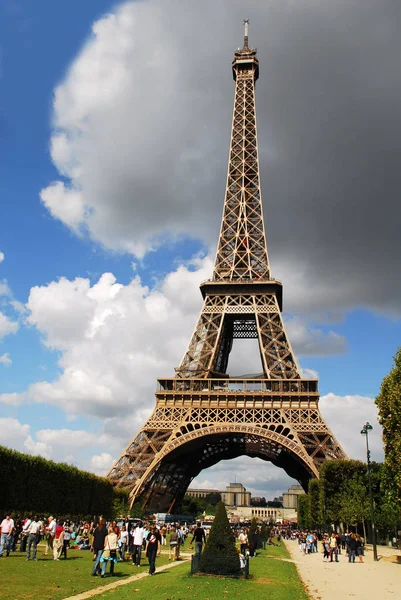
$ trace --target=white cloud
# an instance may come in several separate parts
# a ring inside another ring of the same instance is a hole
[[[0,355],[0,364],[2,364],[6,366],[10,366],[12,363],[12,361],[9,353],[5,353],[2,355]]]
[[[4,261],[5,257],[4,253],[2,252],[0,252],[0,263],[2,263]]]
[[[257,87],[261,166],[273,274],[287,282],[285,301],[288,312],[341,311],[360,305],[377,311],[399,314],[401,287],[398,275],[399,258],[398,205],[394,200],[399,184],[399,170],[392,159],[398,153],[398,89],[391,74],[397,65],[399,38],[389,35],[384,44],[381,35],[394,8],[392,0],[383,0],[387,6],[379,13],[374,2],[336,3],[299,3],[295,5],[248,0],[247,9],[252,16],[251,42],[257,44],[264,70]],[[141,256],[166,241],[188,235],[211,245],[216,241],[223,197],[233,89],[229,65],[233,50],[241,43],[243,3],[238,0],[187,2],[183,12],[181,2],[154,0],[150,3],[124,2],[93,23],[91,35],[76,56],[54,94],[53,129],[50,144],[52,160],[62,177],[41,191],[41,199],[51,214],[80,235],[86,234],[108,248]],[[371,114],[382,114],[385,122],[374,138],[370,134]],[[381,78],[372,81],[370,64],[380,65]],[[379,162],[386,163],[386,188],[376,167]],[[384,203],[381,211],[376,211],[378,188]],[[325,346],[341,346],[342,340],[330,338]],[[349,216],[350,206],[358,218],[358,226]],[[311,139],[307,153],[304,144],[293,141]],[[353,144],[349,144],[346,132],[352,131]],[[361,110],[360,97],[368,98]],[[366,16],[362,27],[360,11]],[[371,285],[374,272],[376,285]]]
[[[1,282],[0,280],[0,296],[6,296],[10,294],[10,290],[9,288],[6,280],[2,280]]]
[[[364,425],[368,420],[373,426],[373,430],[369,435],[369,442],[373,460],[383,461],[382,429],[378,422],[378,409],[375,404],[373,398],[356,395],[340,396],[330,393],[320,398],[320,408],[323,416],[347,454],[350,458],[362,460],[366,460],[366,442],[364,437],[359,433]]]
[[[21,424],[16,418],[0,418],[0,444],[7,446],[22,452],[27,452],[31,454],[38,454],[46,458],[51,458],[51,451],[48,445],[34,440],[30,433],[30,425],[26,424]]]
[[[113,463],[113,457],[108,453],[104,452],[99,455],[94,455],[91,459],[90,464],[91,470],[92,470],[99,475],[105,475],[111,467]]]
[[[18,323],[13,321],[2,312],[0,310],[0,340],[4,337],[10,334],[16,333],[17,329],[19,328]]]

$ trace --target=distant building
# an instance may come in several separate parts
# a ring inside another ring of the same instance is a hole
[[[222,501],[226,506],[231,506],[235,507],[244,506],[250,506],[251,502],[251,495],[241,483],[231,483],[226,487],[225,491],[221,491],[214,489],[195,489],[189,488],[186,493],[190,496],[196,498],[205,498],[210,494],[215,494],[217,493],[221,495]]]
[[[187,494],[195,498],[204,498],[210,494],[220,493],[223,502],[227,508],[227,513],[231,522],[251,521],[253,517],[260,521],[264,521],[270,523],[282,522],[287,520],[296,521],[296,516],[298,497],[305,493],[302,487],[296,484],[292,485],[287,491],[277,498],[272,501],[268,501],[266,506],[254,506],[254,501],[260,501],[263,499],[258,497],[251,498],[251,495],[241,483],[230,483],[223,492],[215,489],[188,489]]]
[[[297,510],[298,502],[298,497],[301,495],[305,494],[305,493],[301,485],[294,484],[290,487],[287,492],[283,493],[282,498],[283,508],[288,509]]]

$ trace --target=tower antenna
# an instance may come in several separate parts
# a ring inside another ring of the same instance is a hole
[[[249,23],[249,19],[244,19],[244,49],[248,49],[248,35]]]

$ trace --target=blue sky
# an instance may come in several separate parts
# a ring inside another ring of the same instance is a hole
[[[198,284],[210,276],[223,202],[233,94],[230,66],[232,53],[241,42],[242,3],[218,5],[211,25],[208,5],[173,3],[169,12],[161,1],[115,4],[101,0],[28,2],[0,1],[0,199],[1,205],[0,260],[0,313],[0,418],[6,431],[0,443],[105,473],[153,409],[156,377],[171,377],[185,350],[202,304]],[[323,64],[298,57],[311,7],[306,0],[284,14],[275,2],[268,9],[258,1],[250,2],[251,31],[261,64],[261,79],[256,90],[265,220],[273,275],[282,280],[289,335],[302,367],[319,374],[322,413],[349,454],[362,458],[364,450],[358,431],[366,420],[375,421],[374,456],[381,457],[380,434],[373,400],[400,342],[399,243],[392,223],[384,232],[378,211],[376,229],[369,219],[369,193],[382,182],[370,165],[369,148],[359,149],[358,121],[347,124],[347,145],[341,133],[360,93],[371,103],[366,119],[384,103],[390,107],[391,80],[382,79],[376,91],[367,97],[363,63],[358,62],[358,82],[350,92],[350,73],[337,67],[333,74],[332,104],[325,103],[323,82],[318,91],[321,126],[305,137],[305,115],[313,116],[311,81],[338,62],[336,54],[341,23],[348,22],[350,62],[360,60],[355,39],[368,46],[372,41],[359,31],[358,15],[341,4],[334,26],[329,7],[314,9],[309,51],[315,56],[320,43],[317,24],[326,26],[335,43],[327,45]],[[235,465],[223,464],[200,475],[197,484],[225,486],[234,474],[259,495],[275,495],[291,481],[267,464],[263,476],[249,459],[238,459]],[[395,185],[391,169],[392,141],[380,140],[386,181]],[[277,33],[265,36],[267,16],[277,24]],[[246,351],[239,349],[232,365],[242,364]],[[370,2],[365,18],[376,17]],[[354,161],[351,175],[342,165]],[[285,41],[288,28],[298,33]],[[382,197],[396,199],[390,188]],[[380,44],[384,56],[392,50]],[[280,98],[293,98],[287,106]],[[345,161],[344,147],[351,153]]]

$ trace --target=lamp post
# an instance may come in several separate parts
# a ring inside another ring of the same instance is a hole
[[[371,477],[371,468],[370,453],[368,439],[368,434],[373,428],[371,424],[368,421],[363,427],[361,431],[362,435],[366,436],[367,463],[368,479],[369,488],[370,506],[371,519],[372,535],[373,553],[374,561],[378,561],[376,539],[375,521],[374,508],[372,488]]]

